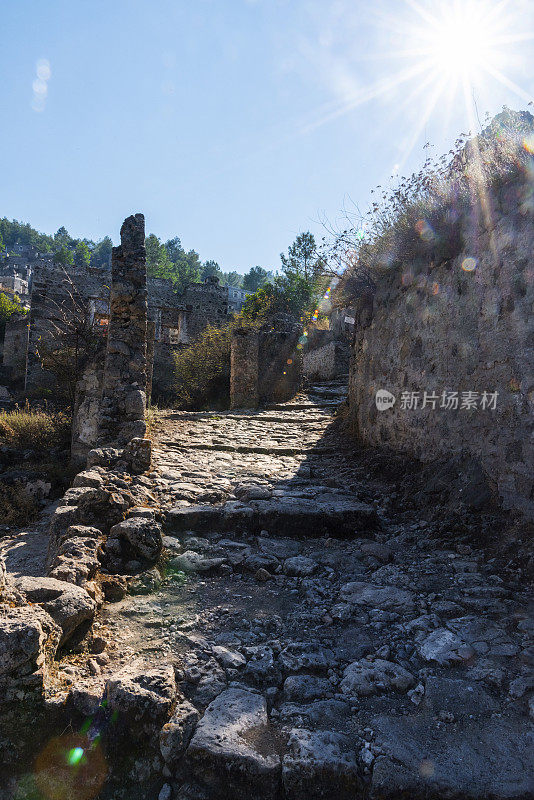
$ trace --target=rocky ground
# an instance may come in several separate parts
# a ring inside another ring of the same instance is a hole
[[[289,403],[256,412],[193,413],[162,411],[154,426],[153,472],[140,479],[163,527],[163,554],[151,570],[130,562],[129,594],[101,608],[88,637],[60,654],[55,692],[50,692],[49,708],[71,710],[70,752],[84,752],[81,772],[63,777],[73,797],[137,797],[200,800],[254,795],[267,798],[533,798],[532,756],[534,707],[532,659],[533,607],[520,564],[496,556],[474,532],[505,524],[501,516],[468,511],[450,518],[432,508],[403,501],[387,463],[371,466],[335,419],[345,386],[339,382],[312,387]],[[24,548],[33,544],[15,536],[4,540],[8,572],[22,574]],[[18,773],[10,782],[6,797],[34,797],[22,791],[30,779]],[[41,733],[36,752],[48,754],[49,740]]]

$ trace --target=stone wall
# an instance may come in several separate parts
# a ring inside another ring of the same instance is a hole
[[[257,329],[251,329],[243,327],[232,330],[231,349],[230,396],[232,408],[257,408],[259,404],[259,366],[258,362],[259,346],[259,333]]]
[[[305,377],[314,380],[332,380],[338,376],[347,373],[349,368],[349,347],[346,342],[333,340],[321,346],[305,352],[303,356],[303,373]]]
[[[99,305],[107,307],[109,292],[110,273],[104,270],[74,271],[68,273],[65,269],[43,262],[35,264],[30,305],[28,350],[26,372],[26,388],[29,392],[44,389],[52,390],[57,382],[55,376],[42,368],[40,355],[44,347],[49,351],[59,346],[65,333],[76,326],[84,327],[89,321],[95,306]]]
[[[301,384],[302,358],[297,346],[299,338],[302,334],[302,326],[289,316],[280,314],[268,321],[260,327],[242,327],[232,330],[230,391],[231,407],[255,408],[260,404],[270,402],[284,402],[296,394]]]
[[[220,285],[217,276],[208,277],[203,284],[192,283],[188,286],[182,298],[188,315],[183,317],[181,338],[183,343],[191,342],[204,331],[208,324],[219,325],[228,323],[228,288]]]
[[[19,379],[24,377],[26,366],[26,358],[28,343],[28,316],[20,314],[13,314],[6,322],[3,349],[3,366],[11,368],[12,379]]]
[[[350,381],[350,408],[359,434],[365,443],[384,445],[428,461],[460,452],[476,458],[497,487],[505,507],[519,509],[534,517],[534,255],[534,231],[532,221],[531,187],[527,181],[515,180],[494,190],[490,209],[491,227],[472,217],[460,220],[462,250],[453,258],[437,266],[431,263],[411,263],[379,277],[372,316],[358,323]],[[386,390],[396,397],[394,407],[378,411],[375,401],[376,390]],[[454,395],[442,393],[458,392],[459,408],[454,410]],[[493,410],[491,396],[497,391],[496,406]]]
[[[121,245],[112,250],[112,280],[110,298],[110,315],[99,425],[99,440],[106,444],[115,443],[124,445],[133,438],[144,438],[146,430],[145,420],[147,379],[147,315],[148,311],[144,217],[141,213],[127,218],[121,228]]]

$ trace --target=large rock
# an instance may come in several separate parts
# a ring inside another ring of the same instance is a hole
[[[274,737],[269,727],[265,700],[262,696],[243,689],[232,688],[222,693],[210,704],[198,726],[187,751],[187,756],[192,770],[197,779],[222,796],[233,796],[249,800],[250,796],[269,798],[276,796],[280,780],[280,759],[276,751]]]
[[[488,718],[482,727],[479,721],[466,720],[461,727],[439,725],[425,715],[419,718],[384,715],[370,720],[368,724],[375,730],[375,743],[381,751],[374,764],[370,797],[374,800],[397,800],[402,797],[418,800],[430,798],[452,798],[506,800],[526,800],[533,796],[534,778],[532,755],[532,744],[527,727],[515,720]]]
[[[405,691],[415,683],[414,675],[395,663],[379,659],[372,661],[364,659],[351,664],[345,669],[343,679],[340,686],[342,693],[351,696],[367,696],[391,690]]]
[[[420,656],[427,661],[434,661],[443,666],[468,660],[474,656],[475,652],[472,647],[468,644],[455,633],[445,628],[438,628],[430,633],[418,646]]]
[[[174,768],[177,764],[187,748],[189,744],[199,719],[199,713],[195,707],[188,701],[183,699],[177,705],[172,716],[160,731],[160,748],[164,761],[170,768]]]
[[[380,586],[358,581],[345,583],[341,588],[340,593],[340,599],[351,604],[365,606],[382,610],[400,613],[413,611],[415,607],[413,594],[409,591],[392,586]]]
[[[285,680],[283,688],[284,693],[284,697],[287,701],[297,703],[308,703],[316,699],[321,698],[330,697],[333,692],[333,688],[332,684],[328,679],[319,677],[312,675],[292,675]]]
[[[18,607],[3,607],[0,611],[0,676],[23,674],[28,674],[43,666],[54,656],[62,634],[61,629],[46,611],[38,606],[22,606]]]
[[[352,800],[361,796],[362,784],[360,768],[350,739],[338,733],[327,731],[311,731],[304,729],[294,729],[289,736],[288,745],[289,752],[285,756],[283,760],[282,778],[287,800],[310,800],[332,798],[339,800]]]
[[[64,644],[72,635],[81,624],[93,618],[96,608],[96,603],[82,587],[52,578],[25,576],[17,579],[16,584],[17,588],[29,602],[40,605],[62,629],[62,634],[60,644]]]
[[[152,667],[137,663],[128,666],[119,673],[108,680],[106,687],[106,697],[110,710],[117,712],[119,725],[136,737],[146,727],[160,726],[169,718],[176,693],[175,671],[171,665]]]
[[[490,714],[498,710],[498,704],[480,685],[473,681],[470,682],[462,679],[455,679],[433,676],[429,676],[426,681],[424,703],[424,707],[436,714],[442,711],[453,714],[457,718]]]
[[[160,525],[153,520],[141,517],[129,517],[129,518],[113,526],[110,531],[110,537],[115,538],[121,538],[127,541],[136,554],[147,560],[152,561],[157,559],[162,549],[162,530]]]
[[[52,562],[48,573],[49,577],[68,582],[82,585],[93,577],[100,565],[97,555],[102,532],[98,528],[72,524],[56,543],[56,555]]]

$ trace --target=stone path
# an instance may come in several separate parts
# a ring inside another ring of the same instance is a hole
[[[496,574],[494,563],[464,541],[451,549],[436,539],[422,512],[400,519],[388,515],[389,482],[371,479],[353,444],[334,425],[336,410],[345,393],[342,382],[312,387],[292,402],[256,412],[199,413],[161,412],[155,425],[154,470],[147,482],[165,520],[165,556],[161,566],[135,579],[132,596],[104,608],[95,626],[107,643],[106,654],[87,671],[73,660],[79,678],[102,684],[108,676],[137,659],[149,666],[173,665],[183,697],[161,737],[162,797],[205,798],[250,796],[302,800],[306,798],[409,797],[532,798],[531,748],[534,676],[531,670],[532,610],[518,580]]]

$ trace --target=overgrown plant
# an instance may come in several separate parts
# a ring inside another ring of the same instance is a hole
[[[50,314],[48,320],[50,335],[39,339],[36,349],[42,368],[55,376],[57,383],[57,398],[73,407],[75,397],[76,385],[87,363],[103,355],[104,351],[107,331],[105,327],[99,328],[93,324],[87,302],[80,292],[71,276],[65,270],[64,275],[64,297],[60,302],[50,298]]]
[[[227,407],[229,400],[231,326],[219,327],[208,325],[198,339],[174,354],[175,367],[174,384],[175,400],[181,408],[196,409],[212,406],[220,408]]]
[[[462,133],[448,153],[435,160],[427,157],[420,171],[407,178],[400,178],[392,188],[377,187],[378,194],[367,213],[345,212],[346,227],[342,230],[329,228],[329,241],[324,244],[324,253],[332,270],[341,276],[334,296],[337,306],[346,305],[362,294],[373,293],[376,278],[383,272],[397,268],[402,264],[429,261],[437,264],[456,257],[462,250],[462,223],[469,214],[475,222],[491,225],[491,196],[495,189],[522,173],[532,174],[533,164],[532,151],[534,128],[534,118],[527,112],[513,112],[505,108],[481,134],[471,139]],[[530,194],[524,201],[531,202]]]
[[[0,412],[0,443],[23,450],[31,450],[44,456],[53,448],[67,448],[70,442],[71,428],[71,417],[63,412],[53,412],[30,408],[27,404],[26,408],[17,408],[13,410]]]

